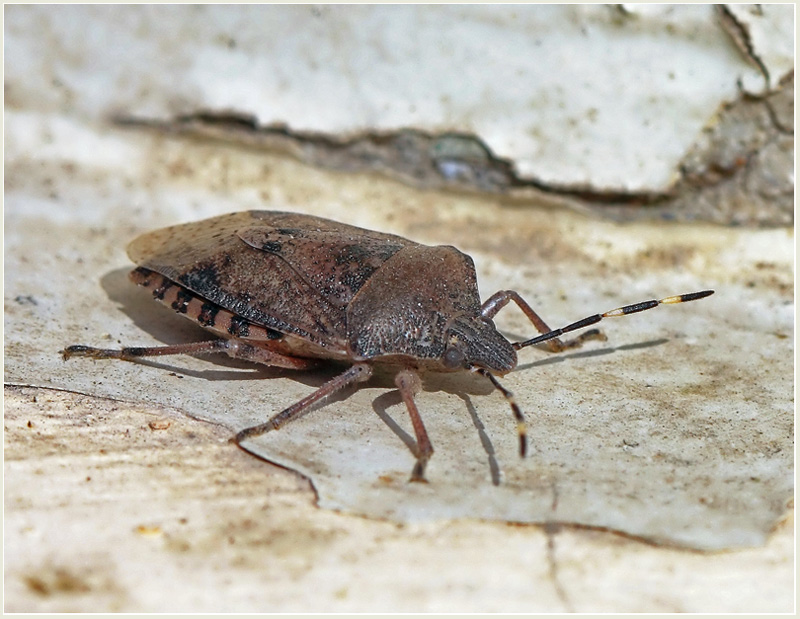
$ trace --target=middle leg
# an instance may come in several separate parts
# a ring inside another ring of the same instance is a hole
[[[274,416],[264,423],[241,430],[235,436],[233,441],[238,444],[245,440],[258,436],[277,429],[308,412],[315,404],[354,383],[366,381],[372,374],[372,367],[365,363],[357,363],[350,367],[346,371],[330,380],[315,391]]]

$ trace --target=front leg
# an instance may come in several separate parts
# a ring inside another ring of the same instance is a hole
[[[510,290],[505,290],[494,293],[481,307],[481,317],[491,319],[504,307],[511,301],[515,302],[540,333],[548,333],[552,330],[544,321],[516,291]],[[545,342],[551,352],[561,352],[568,349],[580,347],[586,340],[607,340],[606,336],[599,329],[592,329],[566,342],[558,338],[554,338]]]

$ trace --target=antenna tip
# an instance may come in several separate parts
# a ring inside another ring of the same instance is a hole
[[[667,304],[682,303],[701,299],[714,294],[715,290],[706,290],[703,291],[668,297],[660,301],[660,303]]]

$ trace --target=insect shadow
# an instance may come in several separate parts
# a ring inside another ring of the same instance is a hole
[[[110,300],[139,328],[163,344],[175,344],[209,340],[208,332],[179,314],[153,303],[151,296],[138,287],[132,285],[129,279],[130,268],[121,268],[110,271],[101,277],[100,284]],[[235,359],[224,355],[210,355],[202,357],[215,365],[226,367],[232,370],[196,370],[165,362],[142,358],[132,362],[192,377],[212,381],[255,380],[274,378],[290,378],[307,386],[318,388],[336,374],[341,373],[342,365],[334,362],[321,362],[317,369],[310,371],[298,371],[273,367]],[[423,392],[443,391],[460,396],[465,392],[475,395],[490,395],[493,391],[492,385],[477,379],[472,374],[427,374],[423,382]],[[363,387],[389,389],[399,399],[392,374],[378,369],[375,374]],[[347,389],[327,399],[326,405],[346,399],[354,389]],[[381,419],[391,419],[384,414]]]
[[[664,338],[657,339],[631,344],[626,344],[618,346],[609,346],[606,343],[602,348],[591,350],[583,350],[578,352],[557,354],[523,364],[518,365],[515,372],[520,372],[557,363],[564,363],[572,360],[604,356],[623,351],[651,348],[668,343],[670,339]]]
[[[461,393],[459,396],[464,402],[479,436],[483,448],[486,453],[492,484],[499,487],[501,481],[500,470],[493,445],[478,414],[476,409],[471,400],[466,394]]]
[[[99,282],[107,295],[136,326],[164,344],[176,344],[209,340],[207,331],[166,308],[154,305],[150,296],[130,284],[127,267],[107,272]],[[221,355],[206,357],[215,365],[230,368],[230,370],[195,370],[162,362],[137,358],[138,363],[192,377],[212,381],[257,380],[282,377],[288,378],[317,389],[341,372],[341,363],[323,362],[313,371],[296,371],[252,363]],[[499,486],[501,482],[501,472],[491,440],[469,395],[489,396],[495,389],[488,381],[476,380],[473,373],[426,373],[423,378],[422,391],[427,392],[443,391],[457,396],[463,401],[479,437],[486,456],[492,485]],[[402,428],[387,410],[403,402],[400,392],[395,386],[393,371],[379,367],[363,387],[389,389],[373,399],[373,410],[388,428],[414,453],[417,449],[416,439]],[[638,343],[552,355],[517,366],[516,371],[522,372],[555,363],[563,363],[572,360],[612,354],[618,351],[648,348],[669,342],[665,338]],[[351,386],[327,398],[325,405],[346,400],[357,387]],[[158,321],[153,319],[156,312],[160,313]],[[311,406],[308,411],[321,407]]]

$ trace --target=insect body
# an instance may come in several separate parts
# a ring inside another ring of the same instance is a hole
[[[409,412],[417,440],[411,481],[424,481],[425,466],[434,452],[414,400],[420,384],[418,371],[472,371],[487,377],[509,402],[517,422],[522,457],[527,446],[523,413],[495,376],[505,374],[517,366],[517,350],[544,341],[553,352],[581,344],[585,339],[603,337],[594,329],[567,343],[557,338],[610,317],[643,311],[664,303],[680,303],[712,295],[712,290],[636,304],[592,316],[553,331],[515,291],[500,291],[481,304],[473,260],[452,246],[427,246],[393,235],[375,232],[311,216],[283,212],[251,211],[231,214],[154,231],[138,237],[128,247],[129,256],[140,266],[131,273],[132,280],[150,290],[154,298],[199,323],[218,337],[209,341],[168,346],[110,350],[74,345],[61,351],[65,360],[74,356],[126,359],[157,355],[220,353],[273,366],[301,370],[312,368],[324,359],[351,363],[349,369],[262,424],[238,432],[236,443],[276,429],[310,409],[317,402],[351,384],[368,380],[376,363],[397,367],[395,382]],[[513,300],[542,335],[523,342],[511,343],[497,331],[492,317]]]

